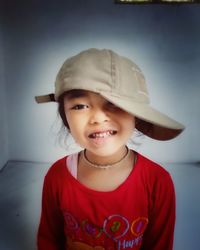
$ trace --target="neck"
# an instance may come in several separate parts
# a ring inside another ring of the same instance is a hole
[[[84,163],[88,166],[100,169],[106,169],[116,167],[120,165],[125,162],[128,157],[129,159],[130,151],[128,147],[125,147],[125,150],[121,153],[119,158],[117,160],[113,161],[108,161],[103,164],[99,164],[99,163],[92,160],[91,159],[88,155],[86,150],[83,151],[82,157],[84,161]]]

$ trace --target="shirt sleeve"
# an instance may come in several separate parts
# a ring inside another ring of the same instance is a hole
[[[47,175],[44,180],[42,198],[42,209],[40,223],[38,231],[37,240],[37,244],[38,250],[63,250],[65,249],[64,244],[65,246],[64,227],[63,218],[60,209],[59,210],[58,194],[56,194],[56,191],[51,179],[47,173]]]
[[[173,248],[174,229],[175,223],[175,195],[174,186],[170,175],[167,172],[162,178],[158,178],[157,183],[154,184],[152,199],[152,204],[150,209],[149,222],[148,226],[143,239],[142,250],[162,250],[160,249],[168,250],[172,250]]]

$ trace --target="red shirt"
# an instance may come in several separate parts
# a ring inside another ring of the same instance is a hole
[[[175,196],[173,182],[168,172],[160,166],[139,154],[138,155],[137,161],[131,173],[126,180],[126,181],[113,191],[103,192],[92,190],[88,188],[76,180],[69,172],[66,165],[66,157],[59,160],[49,169],[44,181],[41,219],[38,234],[38,250],[62,250],[66,249],[71,250],[104,250],[140,249],[151,250],[171,250],[173,245],[173,239],[175,219]]]

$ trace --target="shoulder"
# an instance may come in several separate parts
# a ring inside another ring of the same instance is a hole
[[[143,176],[151,182],[156,183],[160,183],[164,184],[169,183],[171,186],[172,182],[172,179],[170,174],[164,167],[150,159],[138,153],[138,168],[142,173]]]
[[[57,183],[62,181],[65,177],[67,173],[66,162],[66,160],[68,156],[66,156],[62,158],[57,160],[58,161],[54,162],[48,170],[45,176],[45,182],[48,183],[53,183],[55,185]]]
[[[157,201],[159,204],[158,200],[167,200],[171,202],[174,200],[175,194],[174,184],[171,176],[169,172],[163,167],[159,164],[151,160],[146,157],[139,154],[138,157],[138,167],[142,181],[144,185],[146,188],[147,192],[150,196],[153,202]]]
[[[49,175],[58,174],[63,171],[63,169],[66,165],[66,160],[68,156],[66,156],[62,158],[57,160],[57,161],[52,164],[47,173]]]
[[[138,163],[142,166],[140,166],[143,170],[153,174],[167,175],[169,174],[167,170],[162,166],[158,163],[154,161],[139,153],[138,154]]]

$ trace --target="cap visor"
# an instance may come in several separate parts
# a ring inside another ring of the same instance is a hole
[[[182,132],[185,128],[184,125],[178,122],[150,106],[150,105],[142,103],[134,102],[131,99],[127,98],[122,98],[108,94],[103,92],[101,95],[108,100],[114,104],[127,112],[144,121],[146,126],[142,126],[142,124],[140,125],[139,130],[148,136],[154,139],[161,140],[168,140],[172,139]]]

